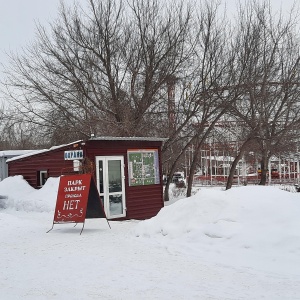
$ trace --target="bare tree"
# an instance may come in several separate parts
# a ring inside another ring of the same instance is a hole
[[[131,136],[150,135],[152,126],[149,122],[155,125],[155,120],[151,117],[155,113],[159,114],[158,109],[166,98],[166,84],[170,75],[176,76],[177,72],[182,69],[188,58],[189,52],[186,44],[191,16],[190,8],[182,2],[178,5],[165,3],[157,0],[130,1],[128,5],[121,1],[110,0],[104,1],[88,0],[88,9],[76,6],[72,9],[61,6],[59,19],[51,27],[51,36],[42,26],[38,27],[36,44],[31,46],[21,55],[11,55],[12,65],[9,69],[6,84],[8,96],[15,100],[23,114],[40,125],[47,126],[54,131],[58,121],[68,120],[68,125],[87,137],[91,134]],[[58,115],[65,118],[54,118]]]
[[[52,24],[49,32],[41,26],[37,26],[37,38],[35,44],[31,45],[21,54],[11,54],[11,64],[7,70],[6,97],[17,105],[6,131],[17,134],[14,143],[21,143],[26,132],[26,139],[38,143],[30,133],[38,132],[41,143],[63,143],[88,137],[92,134],[124,136],[163,136],[168,138],[163,147],[163,162],[169,176],[165,190],[165,200],[168,200],[168,190],[172,176],[182,161],[186,150],[193,144],[194,156],[190,165],[187,194],[191,195],[193,177],[202,147],[207,143],[218,122],[232,121],[243,126],[237,133],[242,133],[242,143],[232,167],[232,173],[242,153],[254,147],[260,151],[262,165],[262,185],[266,181],[267,162],[272,153],[278,153],[289,140],[292,147],[295,140],[295,132],[299,127],[299,39],[293,28],[295,21],[292,14],[287,21],[280,16],[276,18],[270,13],[270,3],[253,1],[240,8],[239,22],[230,28],[218,11],[219,1],[206,1],[194,7],[182,0],[176,3],[154,0],[132,0],[128,1],[106,0],[87,0],[87,6],[61,7],[58,19]],[[224,130],[224,135],[231,133]]]
[[[45,146],[44,142],[43,135],[39,135],[39,129],[31,123],[23,123],[20,118],[13,114],[13,112],[7,109],[0,112],[0,149],[4,150],[13,149],[37,149]]]
[[[165,190],[165,201],[168,200],[168,185],[170,180],[186,150],[192,145],[194,146],[194,157],[190,167],[188,181],[187,196],[191,195],[193,175],[197,165],[201,147],[206,141],[214,126],[226,112],[230,106],[230,103],[236,99],[236,92],[235,87],[231,88],[233,77],[233,58],[230,46],[228,32],[224,19],[220,19],[218,13],[219,2],[205,2],[199,10],[197,22],[198,26],[193,30],[196,37],[194,52],[192,57],[190,70],[192,70],[189,77],[187,77],[189,89],[185,101],[178,110],[179,115],[185,120],[188,120],[184,128],[180,128],[180,132],[174,132],[173,137],[172,134],[164,147],[169,147],[174,143],[181,141],[181,146],[173,160]]]
[[[242,92],[240,100],[234,103],[232,113],[240,120],[246,134],[236,160],[241,156],[251,141],[255,140],[261,156],[261,180],[260,184],[265,185],[267,176],[268,160],[274,153],[278,152],[283,145],[295,140],[295,128],[299,126],[300,120],[299,91],[299,60],[299,39],[293,30],[295,21],[293,13],[285,21],[281,15],[277,16],[272,14],[270,3],[266,2],[260,4],[254,1],[245,6],[240,8],[239,24],[236,39],[236,44],[235,48],[238,54],[237,65],[244,70],[242,83],[239,87]],[[227,188],[231,188],[231,182],[227,181]]]

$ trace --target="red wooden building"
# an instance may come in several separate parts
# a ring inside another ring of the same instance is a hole
[[[131,138],[115,137],[100,137],[91,139],[84,141],[82,140],[40,151],[34,153],[13,158],[7,161],[8,165],[8,172],[9,176],[22,175],[32,187],[39,188],[44,184],[48,177],[57,177],[68,174],[88,173],[92,173],[102,201],[108,219],[146,219],[155,216],[164,205],[163,200],[163,190],[161,162],[161,147],[164,139],[160,138],[149,138],[135,137]]]

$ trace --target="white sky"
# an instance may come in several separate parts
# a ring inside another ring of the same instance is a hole
[[[35,35],[35,23],[39,22],[43,25],[47,25],[49,21],[53,20],[57,15],[57,11],[60,1],[61,0],[0,0],[0,64],[7,64],[7,57],[5,53],[11,51],[19,51],[33,40]],[[279,9],[284,2],[283,10],[288,10],[291,6],[294,0],[270,0],[271,3],[275,10]],[[227,10],[231,12],[235,12],[235,6],[238,0],[221,0],[223,4],[227,2]],[[63,0],[64,3],[70,4],[74,2],[74,0]],[[0,66],[0,79],[3,78],[2,70]],[[241,0],[242,3],[247,1],[245,0]],[[83,2],[86,0],[81,0],[79,2]]]
[[[57,16],[58,7],[59,7],[60,0],[0,0],[0,64],[7,64],[7,53],[11,51],[20,51],[34,39],[35,35],[35,28],[37,21],[43,25],[46,25]],[[0,65],[0,79],[3,78],[2,69]],[[73,3],[73,0],[62,0],[66,3]]]
[[[9,49],[17,49],[27,44],[34,38],[35,32],[35,23],[38,22],[45,25],[56,17],[60,0],[0,0],[0,49],[6,51]],[[73,3],[73,0],[62,0],[66,3]]]

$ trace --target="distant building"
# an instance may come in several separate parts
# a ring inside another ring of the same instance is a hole
[[[34,151],[35,150],[7,150],[3,151],[0,151],[0,181],[8,177],[8,167],[6,163],[7,160],[12,158],[18,156],[30,153]]]

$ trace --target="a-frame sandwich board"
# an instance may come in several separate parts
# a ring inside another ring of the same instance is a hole
[[[90,218],[105,218],[110,228],[110,226],[105,213],[100,196],[96,187],[95,182],[91,174],[82,174],[78,175],[65,175],[60,177],[57,199],[52,228],[46,232],[53,230],[54,224],[75,223],[84,223],[80,235],[84,229],[85,219]]]

